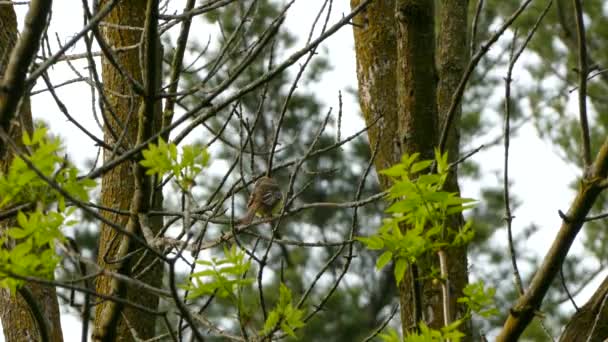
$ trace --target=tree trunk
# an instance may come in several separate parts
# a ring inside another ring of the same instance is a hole
[[[104,139],[111,147],[118,143],[124,150],[134,147],[138,139],[138,117],[141,113],[142,96],[135,93],[132,81],[125,77],[105,55],[102,59],[102,75],[105,95],[108,101],[104,109]],[[144,24],[147,2],[143,0],[121,1],[114,7],[104,22],[112,25],[103,26],[102,37],[109,47],[119,47],[138,46],[115,55],[116,61],[124,72],[141,85],[145,68],[140,62],[147,59],[139,54],[145,48],[136,44],[141,41]],[[98,262],[100,266],[119,271],[155,287],[161,287],[163,264],[148,252],[140,251],[132,254],[132,245],[127,237],[106,225],[102,224],[98,255]],[[156,317],[149,313],[109,301],[102,301],[96,308],[94,340],[135,341],[134,332],[140,340],[155,337]],[[120,164],[102,177],[101,204],[106,207],[127,211],[131,211],[136,189],[136,177],[142,173],[134,172],[135,162],[131,161]],[[158,305],[158,297],[148,292],[128,286],[109,277],[102,277],[97,278],[96,289],[99,293],[117,295],[133,303],[156,309]],[[104,211],[102,215],[125,228],[130,223],[135,228],[133,232],[141,236],[137,215],[121,215]],[[161,206],[162,198],[160,192],[151,191],[150,180],[146,178],[137,180],[143,184],[143,207],[148,208],[151,194],[155,193],[152,208]],[[153,132],[147,131],[148,136],[158,130],[160,123],[160,111],[156,109],[152,124]],[[150,220],[150,227],[156,233],[162,225],[162,220]],[[112,151],[104,150],[104,162],[114,158]],[[156,77],[155,83],[159,82],[161,74],[159,66],[159,72],[149,77]],[[104,5],[105,1],[101,1],[100,7]],[[127,246],[126,252],[121,246]],[[124,132],[124,139],[120,139]],[[155,59],[160,63],[160,58]],[[160,102],[156,107],[160,108]]]
[[[396,21],[398,58],[396,73],[397,77],[399,120],[399,133],[402,140],[402,152],[410,153],[420,153],[422,159],[432,159],[434,146],[437,140],[437,113],[436,92],[437,78],[435,65],[434,2],[425,0],[397,0],[395,10]],[[428,255],[426,260],[419,260],[416,265],[411,265],[400,285],[400,298],[402,329],[404,333],[415,330],[421,319],[434,328],[440,328],[443,324],[443,314],[440,287],[432,283],[431,279],[421,281],[419,277],[429,275],[431,271],[430,266],[436,264],[434,255]]]
[[[437,101],[439,124],[438,128],[440,133],[452,102],[452,98],[467,66],[469,56],[467,40],[468,36],[468,0],[441,0],[439,10],[439,27],[437,47],[438,84],[437,89]],[[468,274],[467,251],[466,247],[446,249],[447,255],[451,295],[450,312],[454,315],[451,320],[459,319],[464,314],[465,306],[456,304],[456,299],[463,296],[463,289],[468,283]],[[461,110],[459,105],[448,135],[447,146],[448,157],[450,162],[457,160],[460,154],[460,124]],[[445,186],[447,191],[460,193],[457,176],[457,167],[452,170]],[[451,216],[449,222],[451,228],[457,230],[463,225],[464,219],[462,214]],[[470,323],[466,328],[461,329],[463,333],[468,334],[463,340],[472,340]]]
[[[375,161],[376,170],[387,169],[400,159],[401,153],[397,122],[399,122],[397,106],[397,80],[396,76],[397,60],[396,35],[394,15],[394,1],[373,1],[364,11],[353,19],[357,65],[357,72],[359,91],[359,101],[366,123],[371,126],[368,132],[369,142],[373,149],[378,144],[378,149]],[[379,175],[382,189],[387,189],[390,185],[387,177]],[[359,5],[360,0],[351,0],[351,7],[354,8]]]
[[[2,322],[5,342],[37,341],[41,340],[39,329],[29,306],[18,292],[13,295],[6,289],[0,289],[0,318]],[[47,287],[33,283],[25,284],[25,290],[31,294],[38,307],[45,319],[50,341],[63,341],[60,320],[60,316],[55,287]],[[15,12],[12,4],[0,4],[0,80],[4,77],[5,70],[11,51],[14,47],[17,39],[17,22]],[[15,119],[19,124],[13,125],[10,131],[11,138],[22,148],[22,130],[33,132],[32,117],[29,98],[24,98],[19,114]],[[14,157],[9,148],[0,162],[1,171],[6,173]],[[0,222],[1,230],[14,224],[14,219],[8,219]]]
[[[608,339],[608,277],[606,277],[603,282],[586,304],[577,312],[572,317],[561,336],[560,341],[568,342],[601,341]]]
[[[354,28],[360,103],[367,125],[374,125],[369,132],[370,146],[379,148],[375,164],[377,170],[384,169],[399,161],[402,153],[420,152],[423,159],[433,159],[433,148],[437,145],[440,120],[438,109],[444,114],[451,103],[451,96],[460,78],[467,59],[466,43],[467,27],[466,16],[467,6],[466,1],[447,1],[442,5],[438,60],[442,79],[438,82],[435,61],[435,10],[433,1],[419,0],[373,1],[364,12],[354,19]],[[442,327],[444,323],[440,288],[431,281],[413,281],[412,277],[430,274],[430,266],[438,267],[437,257],[431,254],[428,259],[411,269],[418,272],[407,272],[400,286],[401,319],[404,333],[414,329],[421,319],[434,328]],[[449,278],[452,283],[451,312],[456,312],[456,299],[467,282],[466,264],[466,249],[447,251],[450,262]],[[457,124],[451,131],[449,143],[450,158],[455,158],[458,154]],[[451,191],[458,191],[455,172],[447,187]],[[456,227],[462,223],[462,217],[454,217],[451,226]],[[381,186],[385,189],[389,186],[388,179],[381,176]],[[357,6],[360,1],[351,0],[351,7]],[[464,332],[470,336],[470,328],[466,327]],[[421,295],[421,301],[414,299]]]

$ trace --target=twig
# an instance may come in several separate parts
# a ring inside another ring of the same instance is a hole
[[[47,286],[69,289],[84,293],[87,293],[93,296],[106,300],[118,302],[122,304],[142,311],[157,316],[163,315],[165,313],[151,309],[147,307],[130,301],[118,296],[107,295],[99,293],[93,289],[68,284],[64,282],[29,276],[25,276],[10,272],[6,273],[12,278],[29,282],[33,282]]]
[[[460,158],[449,164],[449,168],[452,168],[462,163],[485,148],[485,147],[484,143],[476,148],[468,152],[462,156]]]
[[[186,18],[182,23],[177,41],[177,45],[173,57],[171,64],[171,71],[169,83],[168,93],[173,93],[177,91],[179,83],[182,67],[185,52],[191,25],[191,18]],[[162,115],[162,128],[168,127],[173,119],[175,99],[169,96],[166,101],[164,111]],[[194,6],[196,0],[188,0],[184,8],[184,12],[190,11]],[[163,136],[163,140],[167,141],[169,136],[170,131],[167,131]]]
[[[567,286],[565,278],[563,272],[563,264],[560,268],[559,274],[560,278],[560,282],[568,298],[577,312],[580,310],[569,290]]]
[[[371,334],[365,338],[362,342],[368,342],[373,340],[388,324],[393,318],[400,307],[396,304],[389,315],[375,331]]]
[[[471,36],[471,42],[470,51],[471,55],[474,55],[476,51],[477,39],[478,22],[480,17],[482,8],[483,8],[484,0],[478,0],[477,3],[476,8],[475,15],[473,19],[472,29]]]
[[[335,291],[348,270],[354,257],[353,252],[354,250],[352,242],[348,247],[347,255],[344,257],[346,261],[343,266],[334,283],[325,296],[321,299],[320,303],[316,306],[314,311],[308,314],[304,320],[306,322],[311,319],[316,313],[320,311]],[[360,179],[354,199],[356,201],[360,199],[367,178],[370,173],[379,150],[379,144],[381,139],[377,139],[370,159]],[[329,266],[343,251],[347,247],[344,245],[332,256],[318,273],[307,290],[302,296],[297,306],[299,308],[303,305],[306,299],[312,290],[314,285]],[[354,239],[357,233],[358,219],[358,207],[354,207],[349,235],[349,239]],[[382,134],[381,127],[379,134]]]
[[[311,60],[315,55],[318,46],[314,46],[310,51],[306,59],[300,66],[300,68],[295,77],[284,101],[283,105],[275,131],[270,149],[270,154],[268,158],[267,176],[269,176],[272,169],[273,158],[278,144],[278,140],[284,119],[291,99],[298,86],[299,81]],[[328,2],[329,1],[325,0],[317,14],[309,31],[309,35],[307,39],[306,43],[309,44],[313,34],[316,25]],[[321,33],[325,32],[331,12],[331,2],[330,7],[327,13],[326,18]]]
[[[587,80],[588,72],[587,47],[586,43],[582,4],[582,0],[573,0],[575,9],[578,46],[578,69],[579,87],[578,92],[580,124],[581,125],[582,149],[582,157],[584,169],[584,175],[587,176],[592,161],[591,158],[590,135],[588,124],[586,100],[587,92]]]
[[[81,31],[76,34],[53,55],[48,58],[35,70],[31,73],[26,82],[28,83],[32,83],[45,71],[59,60],[63,56],[65,52],[75,44],[90,30],[95,28],[99,23],[102,20],[109,14],[111,10],[118,1],[116,0],[109,0],[106,4],[94,17],[90,18],[88,23]],[[49,2],[50,5],[50,1],[42,1],[45,2]]]
[[[550,8],[552,4],[551,0],[540,15],[521,46],[515,51],[516,33],[514,35],[511,49],[511,55],[506,78],[505,79],[505,104],[504,139],[504,163],[503,188],[505,211],[505,220],[507,224],[508,242],[511,261],[516,288],[520,296],[524,294],[524,288],[523,284],[517,263],[517,256],[513,240],[512,229],[512,221],[514,217],[511,212],[509,189],[509,158],[510,136],[511,95],[511,89],[512,73],[514,66],[535,33],[540,24]]]

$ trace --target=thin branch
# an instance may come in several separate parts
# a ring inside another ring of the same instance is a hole
[[[583,15],[582,2],[581,0],[573,0],[575,9],[578,46],[578,69],[579,87],[578,91],[579,111],[582,142],[582,157],[584,168],[584,175],[587,176],[592,161],[591,158],[590,135],[588,124],[586,100],[587,92],[587,77],[589,72],[588,68],[587,45],[585,37],[585,31]]]
[[[563,264],[560,268],[559,274],[560,278],[560,282],[568,298],[577,312],[580,310],[569,290],[563,273]]]
[[[344,257],[346,261],[343,266],[336,280],[330,289],[317,306],[315,306],[315,310],[306,316],[304,320],[305,322],[311,319],[318,312],[322,309],[325,304],[336,290],[342,279],[347,272],[354,257],[354,251],[353,244],[349,244],[347,253]],[[370,159],[360,179],[354,199],[357,202],[360,198],[367,178],[370,173],[379,150],[379,145],[380,139],[377,139]],[[318,273],[307,290],[302,296],[297,306],[299,308],[303,305],[312,288],[321,275],[329,266],[343,251],[346,247],[346,244],[339,249]],[[357,233],[358,221],[358,207],[354,207],[349,235],[349,239],[353,239]],[[381,128],[379,134],[382,133]]]
[[[593,216],[590,216],[584,219],[585,222],[589,222],[597,220],[599,220],[603,219],[608,218],[608,213],[605,213],[597,215]]]
[[[366,337],[362,342],[368,342],[373,340],[388,324],[393,318],[398,310],[400,306],[396,305],[395,305],[392,310],[388,317],[387,317],[377,329],[375,329],[373,333]]]
[[[168,93],[175,93],[178,88],[183,62],[185,52],[191,25],[191,18],[187,17],[182,23],[177,41],[177,45],[173,57],[171,64],[171,73],[169,83]],[[173,97],[169,97],[166,101],[162,119],[162,128],[169,126],[172,120],[174,112],[175,99]],[[194,6],[196,0],[188,0],[184,9],[184,12],[190,11]],[[162,138],[167,142],[170,133],[169,130]]]
[[[169,280],[170,288],[172,295],[174,301],[180,312],[189,325],[193,333],[193,337],[199,342],[205,340],[200,332],[194,323],[194,319],[192,313],[188,309],[186,305],[181,300],[178,293],[177,288],[176,282],[175,263],[176,259],[172,259],[172,260],[169,264]]]
[[[487,146],[483,144],[476,148],[466,153],[453,162],[448,165],[450,166],[448,166],[450,169],[462,163],[471,157],[479,152]]]
[[[483,9],[484,0],[478,0],[477,2],[475,14],[473,21],[471,33],[471,42],[470,51],[471,55],[474,55],[476,51],[477,41],[476,36],[477,38],[478,23],[481,13],[482,7]]]
[[[97,146],[100,146],[107,150],[113,150],[113,147],[109,145],[100,139],[88,130],[78,121],[74,119],[72,115],[70,115],[67,108],[56,93],[55,89],[50,80],[48,76],[45,71],[42,75],[43,80],[47,86],[47,88],[55,102],[57,106],[67,119],[77,127],[81,131],[95,142]]]
[[[52,56],[48,58],[33,71],[25,83],[32,84],[45,71],[51,66],[55,64],[65,53],[69,49],[74,45],[90,30],[95,28],[99,23],[102,20],[106,17],[117,2],[117,0],[109,0],[106,4],[94,17],[90,18],[88,23],[81,31],[76,34],[65,44]],[[42,1],[46,3],[51,1]]]
[[[74,285],[68,284],[64,282],[29,276],[25,276],[10,272],[7,272],[7,275],[15,279],[41,284],[46,286],[69,289],[84,293],[87,293],[91,295],[102,299],[121,303],[122,304],[147,313],[158,316],[164,315],[164,312],[160,312],[130,301],[118,296],[106,295],[99,293],[93,289],[91,289]]]
[[[515,50],[516,36],[516,32],[514,35],[511,50],[511,55],[506,78],[505,79],[505,108],[504,131],[504,156],[503,191],[505,210],[505,214],[504,218],[507,224],[509,253],[513,270],[514,279],[517,291],[520,296],[524,294],[524,287],[517,263],[517,256],[513,242],[512,225],[512,221],[514,217],[511,213],[509,175],[509,158],[510,136],[511,102],[511,93],[512,71],[517,61],[523,52],[550,8],[553,1],[551,0],[540,15],[519,49]]]
[[[268,158],[267,176],[269,176],[272,169],[273,158],[278,144],[278,140],[284,119],[291,99],[298,85],[300,79],[316,52],[317,47],[313,47],[310,51],[306,59],[300,66],[300,68],[295,77],[285,99],[274,134],[272,143],[270,149],[270,154]],[[318,20],[323,12],[328,1],[324,1],[310,29],[307,44],[309,44]],[[331,12],[331,3],[321,32],[321,34],[325,32]]]

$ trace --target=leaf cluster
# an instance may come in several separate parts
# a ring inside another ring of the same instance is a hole
[[[280,286],[279,300],[276,306],[269,314],[261,334],[268,335],[272,333],[279,328],[288,335],[295,338],[296,336],[294,330],[295,329],[303,327],[305,324],[303,320],[304,310],[298,309],[293,306],[291,290],[282,282]]]
[[[25,282],[14,276],[29,277],[42,277],[48,279],[52,278],[55,269],[60,260],[54,249],[54,242],[66,240],[61,231],[61,227],[65,224],[73,224],[73,221],[65,222],[65,217],[63,213],[53,212],[44,213],[40,210],[27,214],[19,212],[17,216],[17,226],[11,227],[6,230],[6,235],[0,237],[0,245],[9,245],[8,238],[18,241],[12,249],[0,248],[0,287],[7,288],[13,293],[20,286]]]
[[[196,260],[197,264],[205,267],[203,271],[196,272],[191,275],[187,284],[181,286],[182,288],[190,292],[186,299],[194,299],[202,296],[214,294],[222,298],[227,298],[237,300],[238,289],[253,283],[253,278],[248,278],[244,277],[250,268],[251,262],[245,259],[245,253],[233,246],[229,249],[224,249],[225,258],[220,258],[212,257],[210,261],[204,260]]]
[[[462,324],[462,320],[458,320],[447,326],[443,327],[440,329],[432,329],[422,321],[419,325],[419,331],[407,334],[402,340],[397,331],[393,329],[388,329],[388,332],[383,334],[379,334],[380,338],[385,342],[442,342],[446,341],[457,342],[461,341],[464,334],[457,329]]]
[[[470,222],[457,229],[446,226],[449,215],[458,214],[471,207],[472,199],[461,198],[458,193],[445,191],[443,187],[449,174],[449,166],[447,156],[436,151],[434,160],[428,160],[418,161],[419,154],[405,155],[401,157],[401,162],[380,172],[390,177],[393,183],[389,191],[388,197],[393,203],[385,210],[390,216],[384,219],[382,224],[377,233],[367,237],[356,238],[365,244],[368,249],[384,251],[378,259],[376,265],[379,270],[387,265],[391,260],[395,262],[394,275],[398,285],[402,279],[408,264],[415,262],[422,256],[430,252],[435,252],[443,248],[465,245],[472,239],[474,234]],[[428,172],[434,164],[438,172]]]
[[[172,143],[167,143],[160,137],[158,144],[149,144],[148,149],[142,151],[143,158],[139,163],[147,169],[146,174],[162,176],[168,173],[175,178],[179,186],[183,189],[189,189],[194,183],[195,177],[201,172],[204,167],[208,166],[210,157],[206,147],[199,144],[187,145],[183,146],[181,152],[178,156],[177,146]]]
[[[66,208],[65,197],[34,171],[35,168],[76,199],[88,202],[88,191],[97,184],[91,179],[78,179],[78,169],[59,155],[61,151],[61,141],[56,138],[49,138],[44,126],[35,130],[31,136],[24,130],[22,141],[28,152],[27,158],[34,167],[29,166],[22,157],[16,156],[5,173],[0,173],[0,192],[2,196],[0,207],[4,207],[24,203],[36,203],[36,209],[32,212],[17,212],[16,223],[10,223],[4,235],[0,237],[0,245],[10,247],[0,249],[0,287],[11,289],[12,293],[24,283],[23,277],[36,277],[51,278],[60,259],[55,251],[54,243],[66,240],[61,230],[64,225],[74,225],[76,221],[65,221],[74,212],[75,208]],[[58,203],[55,211],[47,209],[54,203]]]
[[[40,127],[35,130],[31,136],[24,130],[23,135],[23,143],[29,151],[28,159],[38,171],[56,182],[58,186],[66,191],[75,198],[82,201],[88,201],[88,191],[96,185],[95,180],[84,178],[78,180],[78,169],[59,155],[61,151],[61,141],[57,138],[48,138],[46,128]],[[5,207],[12,204],[27,203],[38,203],[44,206],[57,202],[60,210],[65,210],[65,198],[54,188],[49,185],[47,181],[39,177],[37,173],[20,157],[16,156],[9,167],[8,172],[0,174],[0,192],[2,196],[0,207]]]
[[[385,342],[440,342],[447,341],[456,342],[461,341],[465,335],[458,330],[458,327],[475,314],[479,315],[485,318],[490,318],[499,314],[498,310],[496,307],[494,299],[495,289],[491,287],[485,288],[483,281],[480,281],[467,285],[463,290],[464,297],[458,298],[458,303],[463,303],[466,307],[466,311],[462,317],[448,325],[438,329],[432,329],[422,321],[418,326],[418,331],[408,333],[402,340],[396,330],[392,329],[388,329],[386,333],[378,335]]]

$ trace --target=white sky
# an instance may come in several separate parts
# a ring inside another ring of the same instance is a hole
[[[566,186],[579,175],[578,170],[563,163],[549,144],[540,140],[533,128],[528,126],[521,129],[516,137],[512,139],[510,154],[511,165],[510,169],[511,179],[515,184],[511,191],[522,201],[522,205],[513,213],[516,217],[513,223],[514,233],[532,221],[541,227],[540,232],[526,241],[526,249],[544,255],[562,222],[556,213],[558,209],[566,210],[574,194]],[[359,114],[358,104],[345,90],[357,86],[354,45],[351,27],[347,26],[325,42],[320,52],[328,55],[334,69],[325,75],[317,89],[312,90],[330,106],[337,107],[337,94],[341,89],[344,99],[343,107],[345,130],[344,135],[364,126]],[[77,161],[94,158],[96,151],[89,139],[65,119],[48,94],[33,96],[32,103],[34,116],[43,119],[50,124],[52,132],[63,138],[71,159]],[[101,138],[101,133],[91,117],[90,89],[82,83],[59,88],[58,93],[73,116]],[[499,171],[502,178],[503,148],[499,147],[482,151],[474,157],[481,165],[484,178],[480,180],[462,182],[463,196],[477,198],[481,184],[496,184],[503,182],[493,171]],[[82,27],[81,0],[62,0],[53,2],[53,16],[50,31],[59,33],[61,40],[65,41]],[[322,0],[299,0],[289,13],[286,25],[293,32],[305,37]],[[62,314],[65,341],[80,341],[80,322],[74,316]],[[64,63],[51,69],[51,79],[55,82],[76,77]],[[348,0],[334,1],[332,23],[350,11]],[[584,302],[600,282],[596,280],[592,286],[577,298],[579,303]],[[27,6],[17,6],[21,28]],[[489,140],[487,136],[475,138],[474,147]],[[495,137],[502,128],[501,120],[490,135]],[[172,1],[172,5],[181,10],[183,1]],[[83,43],[78,48],[68,53],[83,53]],[[501,241],[506,241],[506,231],[498,233]],[[82,73],[85,65],[83,61],[76,64]],[[513,87],[525,80],[515,77]],[[523,75],[522,69],[516,70],[515,75]],[[575,243],[575,250],[581,250],[580,243]],[[473,267],[484,267],[477,264],[472,260]],[[507,245],[503,242],[504,248],[507,254]],[[0,333],[0,342],[4,335]]]

